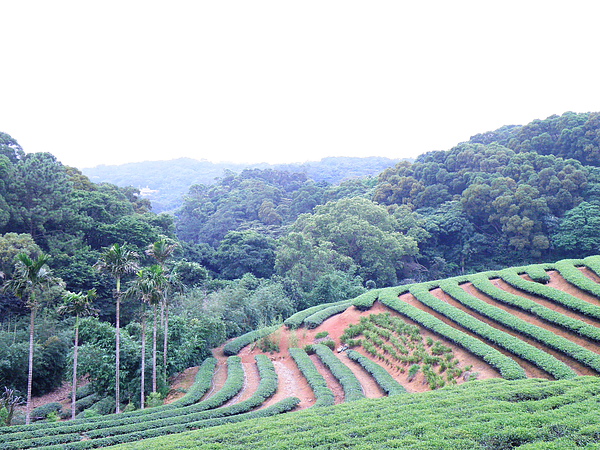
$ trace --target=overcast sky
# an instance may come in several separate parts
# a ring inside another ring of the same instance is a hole
[[[0,130],[13,136],[27,152],[50,152],[65,164],[83,168],[98,165],[188,157],[218,161],[251,162],[301,162],[329,156],[369,156],[414,157],[427,151],[448,149],[473,135],[509,124],[523,124],[567,111],[600,111],[599,2],[595,0],[410,1],[246,0],[176,1],[53,1],[0,0]]]

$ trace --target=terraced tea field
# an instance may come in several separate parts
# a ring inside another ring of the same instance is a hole
[[[394,396],[399,405],[414,394],[451,386],[469,384],[502,383],[491,379],[516,380],[512,390],[519,393],[518,380],[539,379],[534,383],[549,383],[553,380],[573,380],[580,376],[599,376],[600,369],[600,256],[579,260],[566,260],[551,264],[527,266],[371,291],[353,300],[314,307],[288,318],[284,325],[256,331],[230,341],[200,367],[194,384],[185,397],[169,405],[108,417],[0,428],[0,449],[50,448],[57,449],[95,448],[158,436],[200,429],[308,408],[318,416],[321,408],[343,403],[362,404],[361,399]],[[585,442],[595,443],[596,436]]]

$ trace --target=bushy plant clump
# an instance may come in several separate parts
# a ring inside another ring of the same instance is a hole
[[[326,320],[335,315],[343,312],[352,305],[351,301],[346,301],[328,307],[320,310],[312,314],[304,319],[304,323],[308,329],[313,329],[319,326]]]
[[[345,304],[349,302],[348,300],[344,300],[338,302],[321,304],[314,306],[298,312],[294,314],[288,318],[284,321],[284,325],[290,329],[294,329],[298,328],[303,325],[305,319],[315,313],[324,309],[344,303]]]

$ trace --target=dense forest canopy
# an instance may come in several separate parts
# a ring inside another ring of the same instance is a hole
[[[71,361],[56,356],[72,345],[74,319],[58,316],[56,309],[68,292],[98,292],[94,304],[100,315],[81,319],[80,373],[89,373],[97,395],[113,395],[115,324],[114,279],[93,267],[110,246],[117,243],[137,255],[136,267],[147,268],[158,262],[147,250],[160,241],[173,250],[159,265],[172,282],[165,308],[171,313],[169,322],[160,321],[158,327],[166,334],[170,351],[159,385],[164,387],[167,376],[196,363],[223,339],[281,320],[302,308],[355,296],[368,289],[502,267],[575,257],[580,258],[599,252],[598,221],[600,210],[600,113],[567,113],[521,126],[508,126],[475,136],[449,150],[424,153],[413,162],[400,161],[381,170],[377,176],[337,177],[335,182],[311,177],[310,172],[257,168],[225,173],[213,182],[192,185],[174,214],[154,214],[151,203],[135,188],[92,182],[76,168],[64,166],[49,153],[26,154],[13,137],[0,132],[0,269],[6,282],[15,276],[16,256],[22,252],[32,257],[46,253],[55,283],[43,292],[41,314],[37,315],[34,391],[42,394],[60,383]],[[23,390],[26,377],[27,305],[6,288],[0,294],[0,384]],[[135,297],[122,300],[121,363],[124,400],[134,404],[139,393],[141,339],[145,304]],[[123,274],[123,291],[139,283],[145,272]],[[159,360],[168,352],[161,342]],[[328,167],[327,173],[335,173],[340,167]]]

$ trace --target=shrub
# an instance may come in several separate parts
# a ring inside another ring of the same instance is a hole
[[[351,301],[346,301],[334,305],[316,312],[304,319],[304,323],[309,329],[313,329],[319,326],[326,320],[334,315],[344,312],[347,308],[351,306]]]
[[[313,347],[316,353],[324,364],[326,365],[333,375],[340,383],[344,391],[345,399],[348,402],[358,400],[364,398],[364,395],[361,384],[351,370],[336,357],[332,350],[325,346],[320,344],[315,344]]]
[[[292,357],[309,384],[315,395],[316,401],[314,405],[316,407],[333,405],[335,400],[334,395],[323,376],[319,372],[313,362],[305,351],[295,348],[290,348],[289,351]]]
[[[348,350],[346,353],[350,359],[360,364],[367,372],[371,374],[377,383],[386,394],[390,396],[406,393],[406,389],[400,384],[381,366],[370,359],[353,350]]]
[[[246,346],[252,343],[257,341],[257,340],[270,334],[276,330],[281,326],[279,325],[275,325],[263,328],[249,332],[236,338],[229,342],[224,346],[223,353],[227,356],[232,356],[236,355]]]

